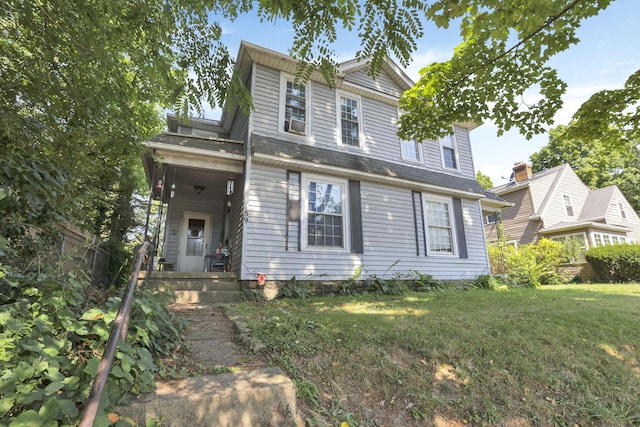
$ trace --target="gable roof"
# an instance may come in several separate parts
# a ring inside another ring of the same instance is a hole
[[[590,191],[585,202],[584,208],[580,214],[579,219],[580,221],[589,220],[598,220],[606,217],[607,212],[616,189],[615,185]]]

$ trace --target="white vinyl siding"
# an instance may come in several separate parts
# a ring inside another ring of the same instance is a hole
[[[413,213],[413,199],[411,190],[384,185],[362,182],[361,187],[363,243],[364,254],[353,254],[345,250],[325,249],[309,249],[298,251],[286,248],[287,192],[287,171],[253,163],[251,174],[252,178],[247,200],[247,217],[243,225],[247,236],[243,254],[241,280],[255,280],[256,271],[267,273],[267,280],[287,280],[294,276],[311,280],[345,280],[352,276],[356,268],[363,266],[363,275],[392,276],[394,272],[403,273],[414,270],[429,274],[438,279],[452,279],[471,278],[488,271],[480,207],[478,201],[462,200],[463,217],[469,258],[448,257],[446,263],[439,257],[416,253],[416,230]]]
[[[340,152],[346,152],[400,164],[410,164],[419,169],[450,173],[471,178],[475,177],[468,129],[454,125],[459,170],[443,169],[440,145],[435,141],[425,141],[418,146],[422,156],[422,162],[407,162],[402,155],[401,142],[397,134],[398,112],[397,104],[389,103],[368,97],[364,94],[356,94],[361,100],[360,113],[362,127],[360,133],[361,148],[337,144],[340,138],[340,132],[336,124],[339,109],[336,100],[336,91],[321,82],[311,81],[307,83],[307,134],[303,136],[287,132],[280,125],[281,116],[284,121],[284,99],[281,107],[279,102],[274,102],[283,96],[281,72],[261,65],[255,65],[255,86],[252,90],[254,109],[251,115],[251,128],[255,134],[279,138],[289,141],[307,144]],[[377,79],[373,86],[380,86]]]

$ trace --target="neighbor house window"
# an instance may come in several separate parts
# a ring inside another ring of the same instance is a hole
[[[346,145],[360,147],[361,145],[360,139],[362,122],[361,106],[361,102],[359,98],[354,96],[346,95],[343,93],[338,95],[339,103],[339,121],[338,125],[340,130],[340,140],[343,145]]]
[[[621,218],[626,219],[626,214],[623,203],[622,202],[618,202],[618,206],[620,211]]]
[[[307,131],[308,116],[307,111],[307,86],[296,83],[292,77],[283,76],[281,83],[283,91],[282,95],[283,115],[281,125],[283,131],[301,135],[305,135]]]
[[[573,207],[572,204],[571,199],[569,195],[563,195],[564,202],[566,210],[567,215],[573,217],[574,215]]]
[[[303,238],[306,238],[306,246],[318,248],[346,248],[345,241],[347,223],[346,204],[346,181],[330,179],[324,177],[304,176],[303,193],[303,207],[304,211],[303,224]]]
[[[441,150],[443,167],[450,169],[458,169],[458,159],[457,146],[455,136],[453,133],[440,139]]]
[[[452,204],[450,199],[441,199],[425,199],[426,226],[428,231],[428,252],[436,254],[455,254],[453,229],[452,208]]]
[[[493,224],[498,222],[501,220],[501,216],[499,212],[495,212],[497,213],[493,213],[486,216],[486,223],[489,224]]]

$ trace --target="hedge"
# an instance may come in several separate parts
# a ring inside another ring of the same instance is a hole
[[[640,282],[640,244],[617,244],[597,247],[591,249],[586,252],[585,257],[587,261],[593,268],[600,280],[617,283],[630,282]]]

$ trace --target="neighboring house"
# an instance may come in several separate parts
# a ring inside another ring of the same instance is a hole
[[[640,219],[624,196],[616,186],[612,186],[596,190],[590,190],[579,178],[570,166],[566,164],[533,174],[529,164],[521,162],[514,166],[510,183],[489,190],[514,206],[503,208],[500,215],[485,211],[485,228],[488,240],[493,243],[498,240],[498,232],[502,233],[507,242],[511,242],[517,245],[534,242],[543,237],[557,240],[578,239],[586,248],[610,244],[640,241]]]
[[[476,180],[469,137],[473,124],[452,125],[452,134],[440,141],[401,141],[397,135],[400,95],[414,83],[390,60],[375,81],[366,74],[368,64],[351,60],[341,64],[332,89],[318,72],[303,86],[295,82],[296,61],[285,55],[243,41],[235,64],[252,96],[254,108],[248,116],[236,107],[224,113],[220,121],[197,119],[186,122],[168,117],[168,131],[145,142],[150,150],[143,158],[148,178],[157,187],[155,195],[167,204],[162,214],[165,236],[159,247],[165,266],[182,271],[202,271],[209,259],[237,274],[240,280],[255,280],[259,272],[269,280],[286,280],[295,275],[298,280],[347,280],[362,267],[363,275],[391,276],[416,270],[439,279],[468,279],[489,271],[481,208],[485,193]]]

